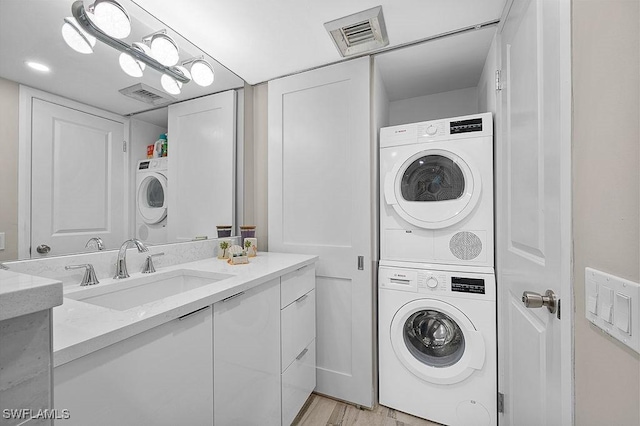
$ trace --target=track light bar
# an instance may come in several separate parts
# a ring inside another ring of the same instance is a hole
[[[76,0],[72,6],[72,13],[79,24],[86,32],[102,42],[121,52],[126,53],[139,61],[160,72],[173,78],[177,81],[183,83],[187,83],[191,80],[178,69],[164,65],[152,57],[128,44],[118,39],[111,37],[94,24],[88,16],[82,0]]]

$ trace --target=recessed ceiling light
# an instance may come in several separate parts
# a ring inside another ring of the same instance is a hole
[[[49,72],[50,68],[47,66],[43,64],[37,62],[31,61],[25,61],[25,64],[31,68],[38,71],[43,72]]]

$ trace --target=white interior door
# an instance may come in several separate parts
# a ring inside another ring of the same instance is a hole
[[[169,241],[189,241],[200,236],[217,237],[216,225],[234,225],[235,199],[235,139],[236,98],[235,91],[225,92],[175,104],[169,106],[168,137],[168,194],[167,229]]]
[[[43,245],[50,247],[49,255],[58,255],[83,251],[86,243],[90,237],[101,237],[107,248],[115,248],[125,240],[127,227],[126,194],[126,154],[123,150],[124,124],[119,122],[35,98],[32,103],[31,164],[31,258],[37,258],[47,254],[37,252],[37,247]]]
[[[570,127],[569,67],[568,56],[568,1],[514,0],[501,33],[501,51],[503,88],[501,92],[502,130],[497,149],[497,263],[499,294],[500,360],[499,388],[504,395],[504,414],[501,424],[514,426],[569,425],[572,417],[571,386],[572,304],[570,286],[571,227]],[[534,309],[524,307],[523,292],[530,291],[543,295],[550,289],[561,302],[561,317],[544,307]]]
[[[320,259],[317,265],[317,392],[369,407],[373,405],[373,269],[371,261],[372,234],[371,161],[373,148],[370,141],[370,69],[367,57],[268,82],[269,147],[268,158],[269,173],[268,194],[269,251],[318,254]],[[362,256],[362,270],[358,270],[358,256]]]

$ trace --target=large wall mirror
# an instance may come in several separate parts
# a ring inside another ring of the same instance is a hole
[[[1,0],[0,6],[0,147],[3,153],[0,167],[0,261],[33,258],[118,248],[125,239],[135,237],[157,244],[213,235],[209,231],[167,232],[162,229],[167,223],[160,210],[166,199],[180,200],[168,194],[167,178],[180,182],[180,188],[216,188],[199,182],[201,178],[190,165],[206,155],[218,159],[214,176],[203,169],[203,176],[223,187],[216,205],[235,205],[235,193],[221,177],[235,174],[235,144],[238,108],[236,91],[244,86],[243,80],[170,28],[171,22],[161,22],[130,0],[117,1],[127,12],[131,25],[130,33],[119,40],[127,46],[135,46],[153,59],[160,57],[149,49],[154,34],[168,35],[179,48],[177,64],[192,80],[181,85],[162,83],[163,73],[130,57],[123,58],[120,51],[72,27],[62,28],[66,18],[72,17],[72,0]],[[172,145],[171,112],[175,129],[191,141],[198,141],[207,135],[225,133],[215,143],[226,146]],[[213,71],[214,82],[204,86],[196,82],[197,61],[205,61]],[[192,194],[193,204],[183,209],[193,217],[212,217],[211,211]],[[63,38],[63,31],[71,31],[88,50],[85,54],[72,49]],[[81,4],[91,14],[93,0]],[[129,73],[124,71],[123,60],[134,67]],[[219,225],[232,225],[233,217]],[[163,158],[163,151],[168,144],[168,154]],[[39,64],[48,69],[37,69]],[[201,99],[216,98],[210,102]]]

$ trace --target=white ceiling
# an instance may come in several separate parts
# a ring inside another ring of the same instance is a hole
[[[251,84],[259,83],[281,76],[338,61],[342,59],[322,24],[329,21],[373,7],[382,5],[391,47],[500,18],[506,0],[335,0],[313,1],[289,0],[216,0],[194,0],[187,2],[171,0],[133,0],[138,4]]]
[[[0,0],[0,76],[17,82],[122,115],[148,110],[154,106],[123,96],[118,90],[141,82],[161,90],[159,73],[148,68],[143,78],[133,78],[121,71],[118,60],[119,52],[99,42],[95,45],[94,54],[84,55],[76,52],[66,45],[61,34],[63,19],[70,16],[73,0]],[[208,57],[214,67],[215,83],[205,89],[192,82],[185,85],[180,95],[174,96],[177,101],[244,86],[243,80]],[[130,43],[164,27],[161,23],[128,0],[120,0],[121,4],[128,10],[132,20],[132,33],[125,41]],[[180,47],[182,60],[201,54],[197,48],[181,37],[169,31]],[[40,62],[51,67],[51,73],[39,73],[25,66],[26,59]]]
[[[477,86],[496,28],[492,26],[484,28],[380,54],[375,56],[375,61],[385,86],[389,100],[393,101]]]

